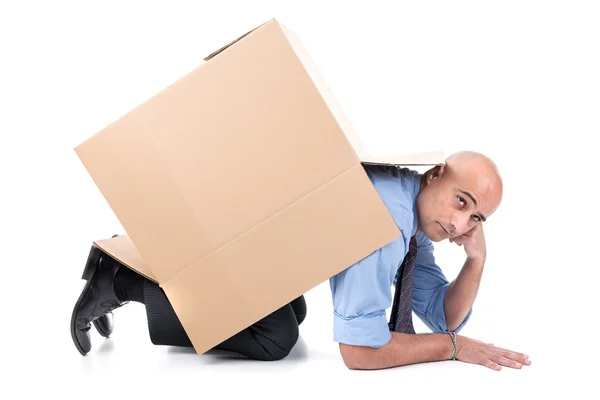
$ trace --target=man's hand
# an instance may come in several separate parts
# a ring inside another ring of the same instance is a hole
[[[486,246],[485,237],[482,224],[478,223],[474,228],[463,234],[457,237],[448,239],[451,243],[455,243],[460,246],[464,245],[464,248],[468,258],[474,260],[484,262],[486,257]]]
[[[500,371],[503,366],[519,369],[524,365],[532,364],[527,355],[520,353],[497,347],[492,344],[485,343],[479,340],[457,335],[456,338],[458,350],[456,356],[457,360],[474,364],[479,364],[494,370]]]

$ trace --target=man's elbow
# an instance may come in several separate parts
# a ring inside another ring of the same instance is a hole
[[[451,332],[455,332],[458,328],[460,324],[461,323],[459,323],[452,321],[447,321],[446,324],[446,329],[447,331]],[[445,330],[440,330],[440,332],[444,332]]]
[[[366,362],[365,364],[364,350],[362,347],[349,345],[340,343],[340,352],[344,363],[348,369],[352,370],[356,370],[367,369]]]
[[[450,315],[446,314],[445,322],[446,324],[446,330],[453,332],[458,333],[459,329],[462,326],[466,324],[472,312],[472,309],[469,309],[465,315]],[[444,332],[443,328],[441,331]]]

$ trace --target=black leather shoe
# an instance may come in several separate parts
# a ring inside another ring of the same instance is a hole
[[[118,300],[113,288],[116,273],[122,265],[97,247],[92,246],[82,277],[87,282],[74,307],[71,320],[71,333],[75,346],[82,355],[86,355],[91,349],[90,330],[92,321],[101,334],[111,334],[113,327],[112,311],[127,303]]]
[[[105,338],[109,338],[112,333],[114,329],[114,316],[110,310],[103,316],[93,321],[93,324],[99,334]]]
[[[110,337],[114,329],[114,316],[110,310],[104,315],[93,321],[94,326],[100,335],[106,338]],[[113,234],[112,239],[120,235],[118,234]]]

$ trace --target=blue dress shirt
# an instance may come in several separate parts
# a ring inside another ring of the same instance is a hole
[[[415,171],[405,168],[377,165],[363,165],[376,190],[402,233],[400,237],[329,279],[334,311],[334,340],[341,343],[378,348],[388,343],[391,338],[386,311],[392,304],[393,296],[392,287],[396,282],[398,270],[408,250],[410,238],[416,234],[418,249],[414,268],[413,291],[413,311],[432,332],[447,332],[444,304],[445,295],[450,284],[435,261],[433,243],[421,232],[417,233],[416,198],[420,189],[421,175]],[[458,333],[470,318],[472,309],[461,324],[454,332]]]

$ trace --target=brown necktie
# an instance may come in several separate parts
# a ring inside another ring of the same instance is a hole
[[[415,261],[417,253],[416,236],[412,236],[410,241],[409,250],[404,259],[400,268],[400,273],[396,282],[396,287],[389,325],[389,329],[392,331],[406,333],[415,333],[412,321],[412,302],[413,274]]]

